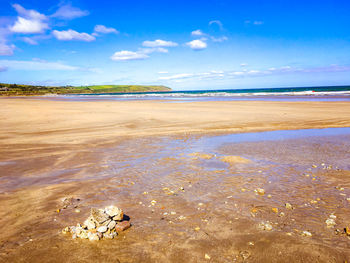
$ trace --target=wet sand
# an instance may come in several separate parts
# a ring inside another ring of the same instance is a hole
[[[342,231],[350,224],[349,203],[350,193],[350,135],[303,138],[273,141],[230,143],[198,146],[198,139],[211,133],[225,132],[350,126],[350,106],[346,103],[335,102],[295,103],[247,102],[193,103],[169,104],[157,102],[53,102],[15,99],[1,100],[0,121],[1,125],[0,154],[0,262],[228,262],[343,262],[350,259],[350,241]],[[91,207],[102,207],[116,203],[131,218],[133,226],[115,239],[92,242],[85,240],[73,240],[60,232],[63,227],[81,222],[88,216]],[[56,213],[62,206],[62,198],[71,196],[80,199],[77,205],[81,212],[77,214],[73,205]],[[332,213],[336,216],[334,227],[328,228],[325,222]],[[271,224],[272,230],[261,230],[261,223]],[[256,188],[264,189],[265,195],[255,193]],[[303,231],[311,232],[311,237],[302,236]],[[285,203],[290,203],[294,209],[287,209]],[[205,253],[211,258],[205,260]]]

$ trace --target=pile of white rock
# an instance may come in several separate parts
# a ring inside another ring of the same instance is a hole
[[[83,225],[79,224],[79,223],[75,226],[65,227],[61,232],[65,234],[71,233],[73,239],[77,238],[88,239],[91,241],[97,241],[102,239],[112,239],[116,237],[119,233],[127,229],[131,226],[130,221],[125,218],[123,211],[119,208],[115,206],[109,206],[104,209],[91,208],[91,212],[89,217],[84,221]]]

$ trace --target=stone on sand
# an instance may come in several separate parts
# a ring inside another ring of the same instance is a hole
[[[84,239],[88,239],[91,241],[97,241],[103,238],[108,239],[112,239],[117,236],[117,232],[123,231],[127,229],[131,226],[130,221],[126,220],[123,221],[124,217],[123,211],[119,208],[115,206],[109,206],[104,209],[91,208],[90,216],[85,220],[83,226],[78,223],[76,226],[66,227],[62,230],[63,234],[71,233],[73,239],[78,238]]]

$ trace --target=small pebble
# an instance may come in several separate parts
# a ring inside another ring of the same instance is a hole
[[[289,210],[293,209],[292,205],[290,203],[286,203],[285,205],[286,209],[290,209]]]
[[[335,220],[331,218],[330,218],[325,221],[325,222],[328,228],[334,227],[336,224]]]
[[[268,222],[264,223],[266,222],[263,222],[259,224],[259,229],[268,231],[272,230],[272,225]]]
[[[277,214],[278,212],[278,208],[272,208],[272,211]]]
[[[248,251],[241,251],[240,254],[243,259],[244,260],[248,259],[250,256],[250,252]]]
[[[303,236],[310,237],[313,235],[308,231],[303,231],[301,234]]]
[[[264,195],[265,194],[265,190],[261,188],[257,188],[256,190],[255,188],[255,192],[260,195]]]

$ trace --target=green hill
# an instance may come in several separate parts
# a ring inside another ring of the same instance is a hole
[[[151,86],[143,85],[105,85],[83,86],[42,86],[30,85],[10,84],[0,83],[0,96],[9,96],[34,95],[57,94],[75,94],[108,93],[126,93],[149,92],[160,92],[171,91],[171,89],[165,86],[149,85]]]

